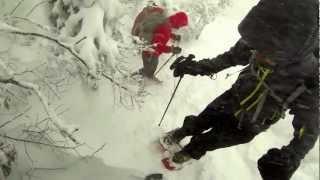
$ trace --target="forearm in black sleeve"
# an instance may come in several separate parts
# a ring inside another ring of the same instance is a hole
[[[250,57],[252,54],[251,50],[253,50],[243,41],[245,40],[240,39],[230,50],[214,58],[210,59],[205,59],[198,61],[198,65],[199,67],[202,71],[201,75],[209,75],[213,74],[230,67],[232,66],[241,65],[247,65],[249,62]]]
[[[319,105],[317,89],[315,89],[311,95],[306,96],[302,98],[301,104],[295,105],[291,111],[294,115],[293,123],[294,131],[294,137],[287,146],[282,148],[286,150],[293,153],[298,160],[303,159],[308,152],[313,148],[315,144],[319,134],[319,123],[318,116],[319,114],[318,103]]]

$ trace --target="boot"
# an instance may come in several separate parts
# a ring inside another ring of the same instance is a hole
[[[156,77],[154,76],[150,78],[148,77],[150,80],[155,82],[159,84],[161,84],[163,82]]]
[[[175,153],[173,157],[172,156],[172,160],[174,163],[181,164],[182,164],[190,160],[191,158],[191,156],[186,153],[182,151],[178,151],[180,152]]]
[[[184,130],[180,129],[175,129],[167,133],[166,134],[166,135],[160,138],[160,143],[163,147],[164,149],[169,151],[170,152],[174,153],[180,151],[182,148],[180,144],[179,144],[181,140],[185,138],[186,136]]]
[[[186,164],[185,163],[190,160],[191,160],[191,157],[187,154],[181,151],[177,152],[176,152],[173,156],[162,159],[162,162],[165,168],[172,171],[175,170],[179,170],[183,168]]]

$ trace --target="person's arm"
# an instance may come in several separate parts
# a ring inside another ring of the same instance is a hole
[[[178,64],[174,70],[174,76],[180,76],[184,74],[197,75],[211,75],[232,66],[241,65],[247,65],[252,54],[251,50],[252,50],[241,38],[230,50],[214,58],[210,59],[205,59],[198,61],[184,61]]]
[[[170,27],[165,24],[158,26],[154,31],[152,38],[152,42],[151,43],[153,44],[153,48],[157,54],[165,53],[169,53],[172,52],[172,47],[167,45],[167,44],[170,39],[171,35],[171,31]]]
[[[214,58],[210,59],[205,59],[201,60],[197,63],[199,67],[202,71],[200,75],[209,75],[215,73],[233,66],[240,65],[247,65],[249,62],[250,57],[252,54],[251,50],[252,50],[241,38],[230,50]]]
[[[152,44],[153,44],[153,48],[156,52],[160,54],[163,53],[170,53],[171,51],[171,47],[166,45],[168,40],[167,40],[168,35],[164,33],[158,33],[153,35],[153,39]]]
[[[318,88],[316,87],[307,94],[307,92],[298,99],[299,101],[291,109],[290,113],[294,114],[294,118],[292,124],[294,128],[294,134],[292,139],[288,145],[283,148],[290,151],[296,155],[299,160],[303,159],[306,154],[312,149],[318,137],[319,133],[319,118],[318,120],[319,113]]]
[[[274,148],[268,151],[269,152],[259,159],[258,164],[259,170],[263,179],[280,179],[289,180],[290,178],[299,166],[301,161],[305,156],[314,146],[317,140],[319,133],[319,123],[318,116],[319,112],[318,107],[318,89],[316,86],[310,93],[306,92],[299,97],[297,101],[291,108],[290,113],[294,114],[294,118],[292,123],[294,130],[293,138],[291,140],[289,144],[285,146],[280,149]]]

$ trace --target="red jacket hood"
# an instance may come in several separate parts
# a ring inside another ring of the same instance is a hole
[[[188,17],[186,13],[184,12],[177,12],[176,14],[172,15],[169,17],[169,21],[172,27],[177,29],[178,28],[185,26],[189,25],[188,24]]]

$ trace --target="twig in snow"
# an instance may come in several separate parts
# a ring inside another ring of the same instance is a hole
[[[42,4],[51,2],[51,0],[46,0],[41,2],[40,2],[34,6],[33,7],[26,15],[27,18],[31,13],[33,13],[34,10]]]
[[[126,87],[115,81],[115,80],[104,73],[102,73],[102,76],[113,83],[114,84],[120,88],[130,92],[130,90]]]
[[[2,128],[10,123],[11,123],[16,120],[20,117],[22,116],[31,109],[31,107],[30,105],[27,109],[22,112],[18,114],[13,118],[11,120],[7,121],[4,123],[0,125],[0,128]]]
[[[38,171],[36,170],[41,171],[57,171],[66,170],[66,168],[46,168],[40,167],[42,168],[32,168],[33,171]]]
[[[82,157],[72,162],[67,164],[60,167],[54,167],[50,168],[44,167],[46,168],[42,167],[41,168],[37,167],[33,168],[29,171],[35,171],[37,170],[42,171],[40,170],[51,171],[66,170],[70,167],[71,167],[77,163],[83,161],[83,160],[87,160],[93,157],[99,152],[105,148],[106,144],[107,143],[105,143],[90,155]]]
[[[103,144],[103,145],[90,155],[89,157],[93,157],[94,156],[100,151],[104,149],[106,145],[106,143]]]
[[[63,146],[51,144],[40,142],[28,140],[26,139],[16,138],[2,134],[0,134],[0,137],[6,138],[14,141],[23,142],[34,144],[37,144],[50,147],[62,149],[70,149],[72,150],[78,148],[84,144],[79,144],[75,146]]]
[[[86,36],[82,38],[81,39],[74,43],[76,45],[83,41],[84,40],[88,38]]]
[[[22,3],[24,0],[20,0],[13,10],[10,12],[10,14],[11,16]]]
[[[30,161],[33,167],[34,161],[31,156],[29,152],[27,147],[27,143],[26,142],[22,143],[24,144],[24,147],[25,153]]]
[[[49,29],[49,27],[46,27],[40,24],[35,22],[30,19],[22,17],[16,16],[9,16],[8,18],[16,19],[21,20],[22,20],[29,23],[34,25],[43,30],[48,31]]]
[[[40,74],[34,71],[31,72],[34,74],[44,82],[53,93],[60,101],[61,98],[57,91],[56,91],[54,87],[52,87],[52,85],[44,78],[42,78]]]

